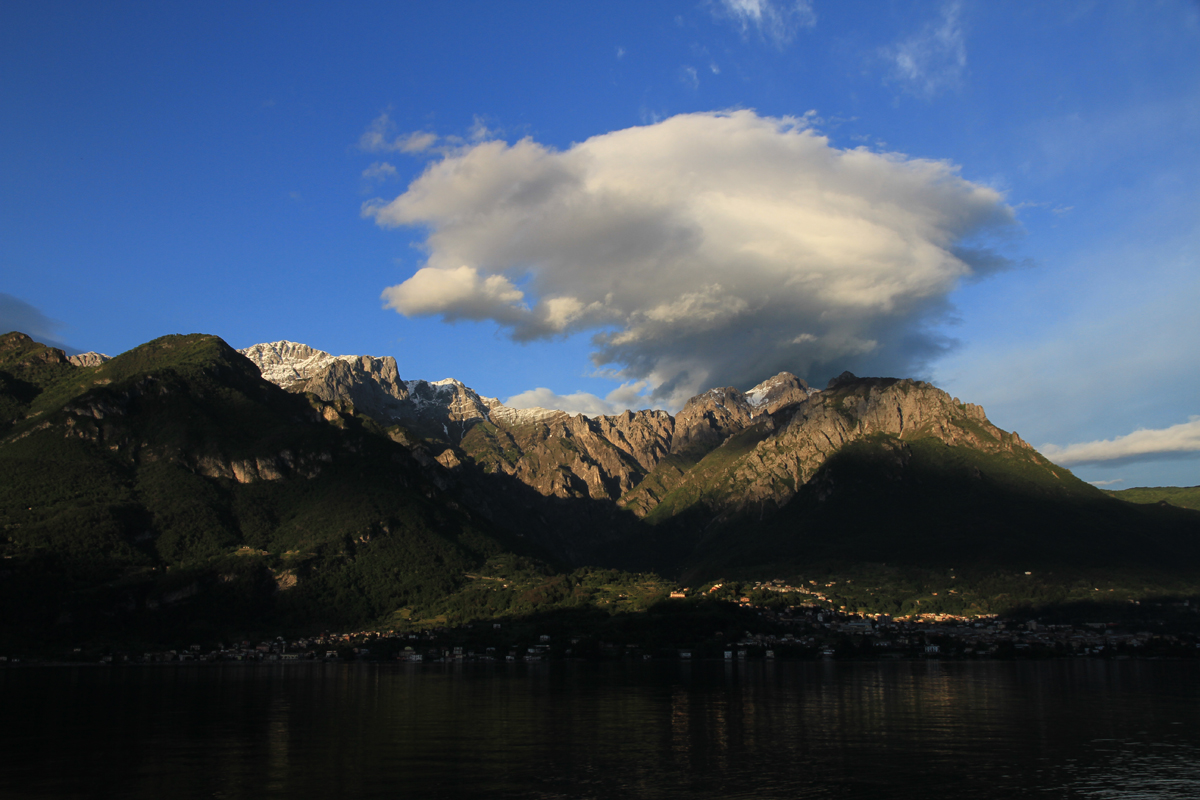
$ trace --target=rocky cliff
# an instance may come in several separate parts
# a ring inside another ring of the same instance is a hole
[[[803,487],[834,454],[853,442],[874,437],[899,440],[934,439],[952,447],[965,447],[979,452],[1013,454],[1039,465],[1057,478],[1056,468],[1014,433],[1005,432],[989,422],[980,406],[962,403],[936,387],[922,381],[856,377],[844,372],[823,390],[767,416],[718,448],[679,481],[672,496],[663,498],[674,513],[701,503],[714,514],[747,508],[782,507]]]
[[[84,367],[93,367],[101,365],[107,361],[111,360],[111,356],[93,351],[89,351],[68,357],[69,362],[75,366]]]
[[[311,394],[327,403],[345,404],[385,425],[400,424],[424,436],[458,442],[473,423],[486,419],[490,409],[499,405],[498,399],[482,397],[455,379],[428,382],[424,380],[401,380],[394,357],[352,356],[335,356],[299,343],[281,341],[256,345],[239,351],[256,365],[265,379],[291,392]]]
[[[785,372],[745,391],[728,386],[693,397],[677,415],[647,410],[591,418],[547,409],[509,409],[457,382],[403,381],[392,358],[339,357],[283,341],[237,353],[215,336],[165,336],[96,366],[79,367],[59,351],[15,333],[0,337],[0,575],[0,632],[61,630],[66,639],[123,626],[146,632],[246,624],[297,625],[318,630],[416,618],[441,625],[452,608],[493,616],[511,613],[494,591],[503,569],[538,572],[546,565],[654,570],[699,582],[807,573],[825,563],[915,570],[913,579],[950,566],[1025,575],[1091,568],[1098,575],[1134,568],[1193,581],[1200,519],[1188,509],[1121,503],[1045,460],[1016,435],[993,426],[982,410],[921,381],[841,375],[818,392]]]
[[[931,438],[953,447],[1019,454],[1053,473],[1054,467],[1019,438],[992,425],[980,407],[961,403],[930,384],[906,379],[860,378],[845,372],[819,391],[785,371],[743,392],[735,387],[718,387],[691,398],[677,414],[646,410],[591,418],[548,409],[511,409],[453,380],[433,382],[400,379],[394,359],[365,356],[333,356],[297,343],[277,342],[243,350],[268,379],[294,392],[307,392],[328,403],[344,403],[384,424],[398,423],[424,437],[422,446],[439,468],[465,477],[466,471],[510,477],[543,497],[608,503],[653,522],[688,511],[714,515],[784,507],[835,453],[854,441],[886,436],[900,441]]]

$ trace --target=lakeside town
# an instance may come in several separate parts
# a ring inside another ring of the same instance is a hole
[[[328,632],[312,636],[185,645],[164,650],[76,647],[62,659],[12,657],[0,654],[0,666],[42,663],[157,664],[199,662],[272,662],[357,661],[426,663],[465,662],[532,662],[566,660],[722,660],[736,662],[781,660],[1091,658],[1200,658],[1200,624],[1179,624],[1179,619],[1200,614],[1200,606],[1187,600],[1170,603],[1174,624],[1143,618],[1144,628],[1113,622],[1062,623],[1038,620],[928,614],[894,618],[886,614],[852,614],[813,602],[798,605],[756,604],[744,595],[722,603],[752,630],[719,630],[681,642],[681,633],[665,631],[606,632],[560,620],[541,624],[525,620],[476,622],[457,627],[437,626],[425,630]],[[754,584],[756,591],[799,592],[824,600],[817,591],[771,582]],[[710,594],[723,588],[718,582],[706,591]],[[683,600],[685,592],[675,591],[670,597]]]

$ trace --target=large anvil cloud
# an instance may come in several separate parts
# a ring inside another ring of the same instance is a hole
[[[714,385],[748,386],[783,368],[819,380],[824,372],[909,373],[945,349],[946,340],[930,330],[949,310],[947,297],[963,279],[1000,268],[1006,261],[977,246],[982,238],[1016,228],[1013,212],[996,190],[963,179],[951,163],[859,149],[837,149],[802,118],[771,118],[741,111],[679,115],[658,123],[599,135],[559,152],[527,138],[517,142],[486,141],[446,151],[395,200],[367,202],[362,212],[384,226],[425,227],[427,260],[410,278],[382,293],[387,305],[405,315],[440,315],[445,319],[495,320],[516,341],[593,332],[594,361],[645,387],[654,403],[675,407],[696,390]]]

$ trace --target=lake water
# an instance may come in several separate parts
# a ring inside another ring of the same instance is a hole
[[[693,662],[378,665],[341,663],[57,668],[11,667],[0,672],[0,798],[447,798],[470,797],[531,798],[1191,798],[1200,797],[1200,662],[1078,661],[1043,662],[727,663]]]

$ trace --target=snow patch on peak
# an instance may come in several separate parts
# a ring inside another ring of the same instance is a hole
[[[777,375],[757,385],[751,389],[745,392],[745,396],[750,405],[757,408],[769,402],[771,390],[781,387],[786,383],[781,375]]]
[[[757,385],[746,392],[744,396],[756,415],[768,411],[772,412],[779,407],[802,400],[818,392],[804,381],[789,372],[782,372]]]
[[[278,385],[283,386],[311,377],[337,359],[325,351],[318,350],[307,345],[286,340],[258,344],[237,351],[249,359],[258,367],[263,378]]]

